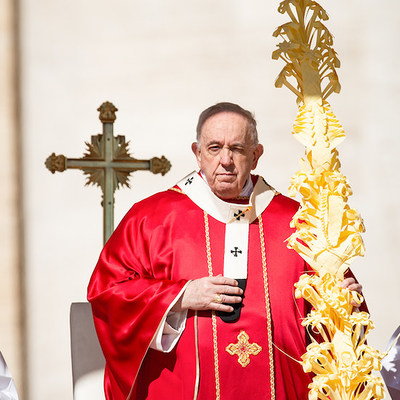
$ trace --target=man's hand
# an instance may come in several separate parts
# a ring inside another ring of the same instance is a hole
[[[199,310],[211,310],[229,312],[233,312],[233,307],[221,303],[228,303],[230,304],[239,303],[243,300],[240,296],[244,293],[238,286],[238,282],[236,280],[219,275],[215,277],[206,277],[194,280],[189,282],[183,294],[178,302],[173,306],[172,311],[181,311],[186,309]]]
[[[362,285],[356,282],[356,281],[353,277],[349,277],[344,279],[341,284],[342,288],[346,288],[352,291],[355,291],[359,293],[360,295],[362,292]],[[351,302],[351,304],[355,307],[357,307],[361,304],[357,304],[353,299]]]

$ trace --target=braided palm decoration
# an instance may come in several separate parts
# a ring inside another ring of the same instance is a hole
[[[340,86],[336,70],[341,65],[332,46],[333,39],[323,22],[328,19],[326,12],[317,2],[309,0],[285,0],[280,3],[278,11],[289,16],[291,21],[278,27],[273,35],[284,39],[273,53],[273,59],[283,59],[285,64],[276,81],[276,87],[286,86],[296,95],[299,109],[293,128],[293,136],[305,146],[305,157],[300,161],[301,169],[292,177],[289,192],[293,196],[300,192],[302,205],[290,224],[297,229],[288,240],[288,247],[297,251],[313,270],[312,274],[304,274],[296,284],[295,294],[297,298],[304,297],[314,308],[302,322],[305,327],[320,335],[321,341],[312,340],[302,358],[303,371],[315,373],[309,392],[309,400],[357,400],[380,399],[384,396],[382,379],[371,375],[371,371],[381,369],[381,359],[385,356],[365,343],[366,336],[373,326],[368,313],[353,311],[352,300],[359,304],[363,301],[362,295],[340,287],[350,263],[355,257],[364,255],[364,247],[361,234],[364,230],[362,219],[356,210],[349,207],[347,203],[352,191],[346,178],[340,171],[340,164],[336,147],[345,137],[344,131],[326,99],[332,92],[340,93]]]

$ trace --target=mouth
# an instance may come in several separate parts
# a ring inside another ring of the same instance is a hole
[[[217,178],[221,180],[232,180],[236,178],[236,174],[230,173],[219,173],[218,175],[217,173]]]

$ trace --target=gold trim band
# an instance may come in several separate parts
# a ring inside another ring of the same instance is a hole
[[[271,312],[269,296],[268,283],[268,279],[266,257],[265,242],[263,224],[261,214],[258,218],[259,224],[260,241],[262,260],[263,273],[264,281],[265,297],[265,301],[267,320],[267,324],[268,346],[269,354],[270,376],[270,380],[271,400],[275,400],[275,382],[274,363],[273,348],[272,335]]]
[[[217,322],[215,313],[213,310],[212,315],[213,342],[214,360],[215,382],[216,400],[220,400],[220,388],[219,369],[218,352],[217,329]],[[206,249],[208,270],[209,276],[212,277],[213,273],[211,257],[211,248],[210,243],[209,228],[208,215],[204,210],[205,238],[206,236]]]

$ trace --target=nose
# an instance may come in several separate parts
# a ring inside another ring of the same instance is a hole
[[[231,165],[233,161],[233,157],[232,151],[227,147],[223,147],[220,153],[220,163],[221,165],[226,167]]]

